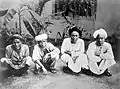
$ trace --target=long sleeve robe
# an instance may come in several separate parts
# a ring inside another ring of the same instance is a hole
[[[109,43],[105,42],[104,43],[101,47],[97,46],[96,45],[96,41],[95,41],[91,43],[90,43],[88,47],[87,53],[89,60],[89,65],[90,69],[93,73],[98,74],[98,75],[103,73],[106,69],[110,67],[116,63],[114,59],[114,57],[111,45]],[[100,50],[101,50],[100,56],[96,56],[95,53],[96,51]],[[98,64],[99,62],[99,66]]]
[[[88,64],[87,60],[87,56],[84,54],[85,50],[84,45],[84,41],[82,39],[78,39],[76,43],[77,44],[72,44],[71,42],[71,38],[68,38],[64,39],[64,40],[61,47],[61,51],[62,55],[61,58],[66,64],[68,61],[68,67],[74,72],[80,72],[81,71],[81,67],[87,68],[87,64]],[[66,51],[70,51],[71,52],[71,56],[65,53]],[[77,57],[75,63],[73,60],[74,57]]]

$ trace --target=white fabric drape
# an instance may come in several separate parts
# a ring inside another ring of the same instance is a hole
[[[64,40],[61,47],[61,51],[62,55],[61,58],[63,61],[63,62],[67,63],[68,61],[68,66],[72,71],[77,73],[81,71],[81,67],[86,68],[87,70],[88,66],[87,68],[88,64],[87,58],[86,54],[84,54],[85,49],[84,48],[84,41],[82,39],[78,39],[76,44],[72,44],[71,42],[71,38],[68,38],[64,39]],[[66,51],[70,51],[71,52],[71,56],[65,53]],[[76,57],[76,61],[74,63],[73,58]]]
[[[100,74],[104,73],[105,70],[110,67],[116,63],[114,59],[114,55],[113,54],[111,45],[109,43],[105,42],[104,43],[101,49],[101,53],[100,56],[96,56],[95,53],[100,47],[96,46],[96,44],[95,43],[97,42],[91,42],[93,43],[90,43],[88,48],[87,53],[89,60],[89,64],[90,70],[94,73],[99,75]],[[100,62],[100,64],[99,65],[96,63]]]

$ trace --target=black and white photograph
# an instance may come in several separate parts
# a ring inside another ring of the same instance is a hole
[[[120,89],[120,0],[0,0],[0,89]]]

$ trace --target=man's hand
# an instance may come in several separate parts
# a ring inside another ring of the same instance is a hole
[[[13,63],[12,64],[16,65],[17,64],[16,60],[13,60],[9,61]]]
[[[41,67],[42,67],[43,72],[46,74],[47,72],[47,70],[39,60],[36,60],[35,63],[36,63]]]
[[[6,61],[6,58],[3,58],[0,60],[2,63]]]
[[[43,66],[42,69],[45,74],[47,74],[47,68],[46,70]]]
[[[48,53],[44,56],[43,61],[45,63],[46,63],[48,58],[52,57],[51,56],[51,55],[52,54]]]
[[[100,56],[101,52],[100,51],[96,51],[95,54],[96,56]]]
[[[77,57],[78,59],[78,56],[74,56],[72,59],[75,64]]]
[[[19,67],[22,68],[25,66],[26,60],[25,60],[23,61],[19,64]]]

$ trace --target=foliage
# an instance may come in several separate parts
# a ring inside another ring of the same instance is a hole
[[[47,1],[50,1],[48,0],[39,0],[39,3],[35,5],[35,12],[40,16],[42,12],[44,5]]]

